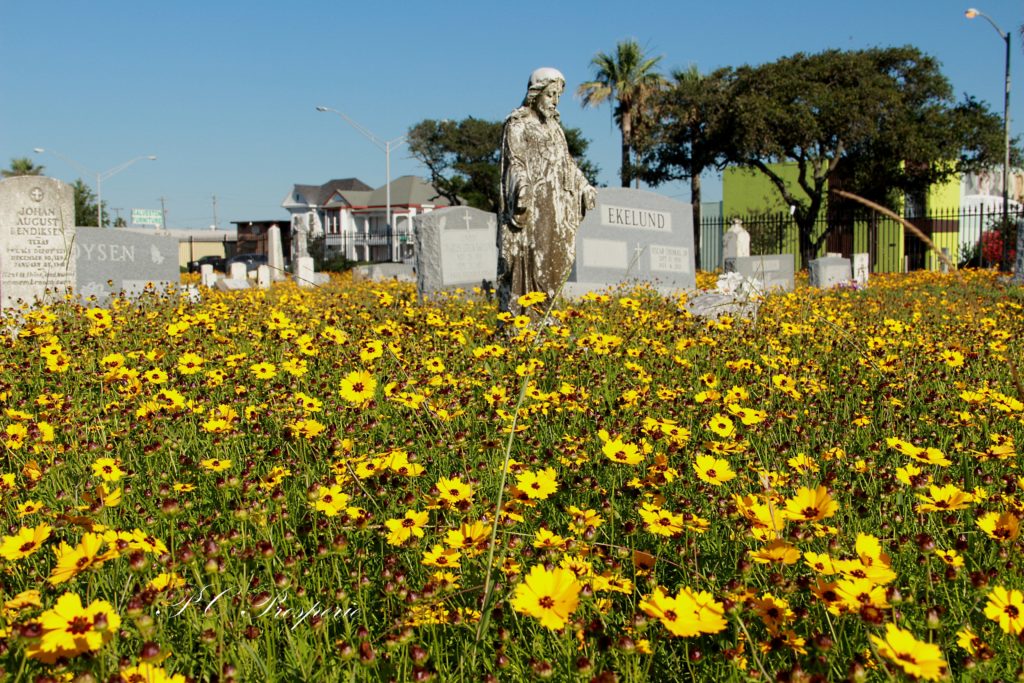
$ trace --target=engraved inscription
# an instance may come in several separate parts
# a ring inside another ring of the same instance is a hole
[[[671,214],[664,212],[647,209],[628,207],[624,207],[602,204],[599,213],[602,225],[609,227],[621,227],[668,232],[672,232]]]
[[[684,247],[675,247],[656,245],[649,246],[650,254],[650,267],[652,271],[656,271],[686,273],[690,271],[689,264],[689,250]]]

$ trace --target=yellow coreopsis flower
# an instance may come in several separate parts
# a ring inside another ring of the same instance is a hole
[[[941,512],[957,510],[968,507],[974,500],[973,496],[952,484],[942,486],[928,485],[929,495],[916,494],[917,498],[922,501],[915,509],[919,512]]]
[[[787,499],[783,513],[787,519],[795,521],[816,521],[832,517],[838,509],[838,504],[831,497],[826,487],[820,486],[813,489],[808,487],[801,487],[792,498]]]
[[[377,385],[377,381],[369,372],[363,371],[351,371],[341,380],[340,393],[341,397],[350,403],[361,406],[368,402],[374,396]]]
[[[541,565],[535,565],[521,583],[517,585],[515,595],[510,603],[517,612],[529,615],[539,620],[542,626],[555,630],[563,628],[578,605],[581,586],[572,572],[559,567],[549,571]]]
[[[49,584],[56,585],[70,580],[90,567],[102,565],[104,559],[99,556],[99,549],[104,543],[102,535],[87,532],[82,538],[81,542],[75,548],[63,542],[55,551],[57,562],[48,579]]]
[[[695,592],[684,586],[675,597],[666,594],[660,587],[656,587],[651,595],[640,602],[639,607],[649,616],[657,618],[672,635],[683,637],[690,637],[721,632],[726,626],[723,604],[717,601],[708,593],[703,591]]]
[[[1024,632],[1024,593],[1020,590],[1007,590],[1000,586],[995,586],[988,596],[988,601],[984,610],[986,617],[997,623],[1004,632],[1016,636]]]
[[[253,376],[260,380],[269,380],[274,378],[277,373],[277,368],[273,363],[265,362],[261,362],[255,364],[250,367],[250,371]]]
[[[391,545],[400,546],[413,538],[421,538],[425,535],[422,527],[427,523],[429,516],[428,511],[421,512],[414,510],[408,510],[402,518],[385,520],[385,526],[389,533],[386,541]]]
[[[196,374],[202,371],[205,360],[200,356],[191,352],[187,352],[178,359],[177,367],[179,374],[188,375]]]
[[[730,464],[726,460],[706,455],[698,455],[693,467],[699,479],[715,486],[719,486],[735,478],[736,474],[731,468]]]
[[[99,477],[103,480],[108,482],[115,483],[124,476],[124,472],[119,467],[117,461],[112,458],[106,457],[100,457],[92,465],[92,469],[95,476]]]
[[[48,664],[54,663],[60,658],[70,658],[86,652],[96,652],[117,633],[121,620],[110,603],[102,600],[95,600],[86,607],[82,605],[80,597],[74,593],[66,593],[60,597],[53,608],[42,613],[38,620],[43,632],[40,640],[31,644],[27,650],[28,656]]]
[[[34,527],[22,527],[18,533],[12,536],[4,536],[0,542],[0,556],[9,561],[15,561],[30,556],[35,553],[50,536],[52,528],[47,524],[41,524]]]
[[[516,487],[525,496],[534,500],[544,500],[556,491],[559,487],[555,470],[549,467],[542,470],[533,471],[529,470],[518,475]]]
[[[604,455],[614,462],[622,464],[633,465],[642,461],[643,457],[638,446],[634,444],[622,441],[620,438],[606,440],[602,447],[602,451]]]
[[[1009,512],[988,512],[976,521],[977,525],[991,538],[1001,542],[1004,542],[1016,540],[1019,535],[1019,519],[1013,514]]]
[[[904,672],[913,677],[925,680],[938,680],[946,675],[948,668],[939,647],[934,644],[917,640],[912,633],[891,624],[886,624],[886,637],[869,636],[877,648],[880,655],[902,668]]]

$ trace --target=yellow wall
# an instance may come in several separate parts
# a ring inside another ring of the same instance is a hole
[[[221,241],[215,241],[205,242],[195,241],[190,244],[188,240],[179,241],[179,266],[182,268],[187,268],[188,261],[197,260],[203,256],[213,255],[213,256],[225,257],[225,242]]]
[[[937,211],[955,211],[960,208],[961,186],[960,176],[956,176],[944,183],[934,185],[930,188],[926,197],[926,209],[928,212]]]
[[[722,213],[727,219],[734,216],[754,214],[769,214],[789,212],[789,206],[785,204],[776,188],[764,174],[757,170],[734,167],[727,167],[723,173],[723,192]],[[789,186],[797,187],[798,170],[796,163],[789,162],[772,165],[775,170]]]

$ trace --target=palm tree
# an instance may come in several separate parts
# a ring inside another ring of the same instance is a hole
[[[629,187],[633,177],[631,161],[633,131],[645,100],[650,94],[664,86],[665,78],[655,70],[662,56],[648,57],[634,38],[618,42],[614,55],[599,52],[590,62],[595,71],[594,80],[582,83],[577,90],[577,96],[581,98],[583,107],[596,106],[608,101],[614,101],[613,116],[622,133],[621,169],[620,173],[622,187]]]
[[[18,176],[34,176],[41,175],[44,169],[42,165],[37,165],[28,157],[12,158],[9,170],[5,169],[0,170],[0,175],[6,178]]]

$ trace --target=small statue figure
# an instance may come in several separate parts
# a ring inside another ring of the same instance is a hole
[[[517,298],[529,292],[544,292],[552,300],[569,273],[574,261],[576,232],[585,212],[596,205],[596,192],[570,155],[556,106],[566,85],[563,75],[554,68],[540,68],[532,73],[523,105],[508,116],[503,127],[501,154],[501,185],[497,242],[498,250],[497,289],[500,310],[516,314],[535,315],[532,309],[525,309],[516,302]]]

